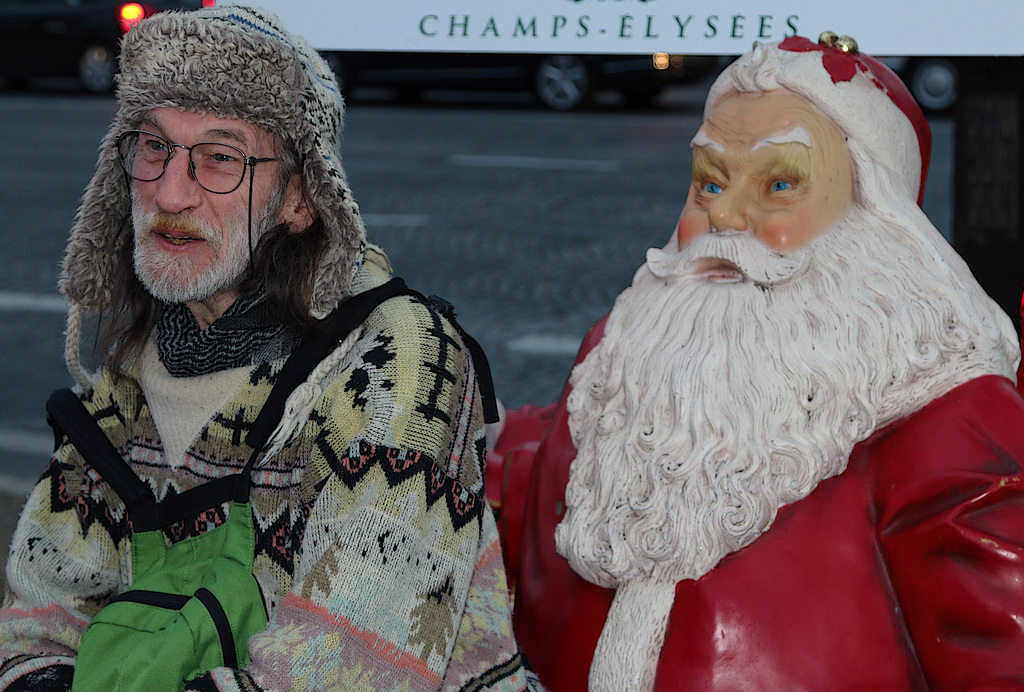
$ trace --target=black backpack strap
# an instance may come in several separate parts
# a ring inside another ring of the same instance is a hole
[[[71,389],[63,388],[52,393],[46,405],[47,419],[54,431],[58,444],[65,434],[79,452],[113,489],[127,506],[131,508],[147,501],[154,501],[154,497],[149,487],[137,477],[114,447],[77,395]]]
[[[402,279],[395,277],[384,284],[346,299],[326,319],[324,328],[306,337],[289,357],[279,374],[271,393],[246,436],[246,443],[254,450],[239,476],[233,495],[235,501],[248,502],[250,488],[249,477],[254,466],[274,430],[282,419],[288,398],[295,389],[306,381],[312,371],[356,328],[382,303],[394,297],[411,293]]]
[[[135,531],[147,531],[162,527],[230,499],[236,484],[235,474],[214,480],[158,503],[149,486],[138,477],[115,448],[76,394],[67,388],[53,392],[46,404],[47,418],[58,441],[64,436],[74,445],[81,455],[101,476],[125,504]]]
[[[457,323],[453,305],[437,295],[426,298],[420,293],[409,288],[401,278],[394,277],[386,283],[348,298],[327,317],[325,328],[305,338],[285,363],[271,393],[246,437],[246,443],[255,451],[261,451],[283,416],[288,397],[330,353],[382,303],[399,295],[408,295],[420,299],[449,321],[458,331],[469,351],[477,371],[482,395],[485,421],[489,423],[497,422],[498,416],[493,383],[488,361],[482,347]]]
[[[351,297],[336,308],[327,319],[325,328],[305,338],[287,360],[280,373],[272,391],[246,437],[246,443],[255,450],[262,451],[272,433],[282,418],[287,400],[291,393],[304,382],[321,361],[329,355],[348,334],[362,323],[377,306],[389,299],[410,292],[401,278],[394,278],[386,283]]]
[[[432,295],[424,299],[422,295],[413,291],[409,292],[426,301],[434,310],[444,317],[453,325],[460,335],[469,352],[476,370],[479,387],[481,392],[484,417],[485,423],[495,423],[499,421],[499,416],[492,376],[488,360],[484,351],[478,342],[461,327],[456,318],[454,307],[450,302],[436,295]]]

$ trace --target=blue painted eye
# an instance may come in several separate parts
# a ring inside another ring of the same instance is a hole
[[[722,192],[722,188],[717,184],[712,182],[709,182],[704,185],[703,190],[708,193],[717,194]]]
[[[792,184],[788,182],[781,180],[777,180],[772,183],[771,188],[772,192],[780,192],[792,189]]]

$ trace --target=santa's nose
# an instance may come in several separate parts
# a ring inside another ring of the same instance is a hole
[[[716,198],[708,208],[709,218],[712,233],[729,230],[748,230],[749,226],[744,204],[740,195],[732,194],[725,192]]]

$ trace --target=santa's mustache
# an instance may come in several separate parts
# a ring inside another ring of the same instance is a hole
[[[713,274],[722,280],[739,282],[746,281],[762,286],[778,285],[797,277],[805,271],[809,262],[809,253],[803,249],[785,254],[775,252],[756,239],[750,232],[725,231],[701,234],[676,253],[651,247],[647,253],[647,266],[654,275],[664,280]]]

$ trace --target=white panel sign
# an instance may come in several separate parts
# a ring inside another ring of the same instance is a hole
[[[333,50],[553,53],[647,53],[660,52],[734,55],[747,51],[755,40],[776,41],[796,33],[814,39],[825,29],[854,37],[865,52],[877,55],[1024,55],[1024,0],[950,0],[923,2],[919,0],[792,0],[786,1],[594,0],[250,0],[278,14],[289,29],[303,35],[318,49]]]

